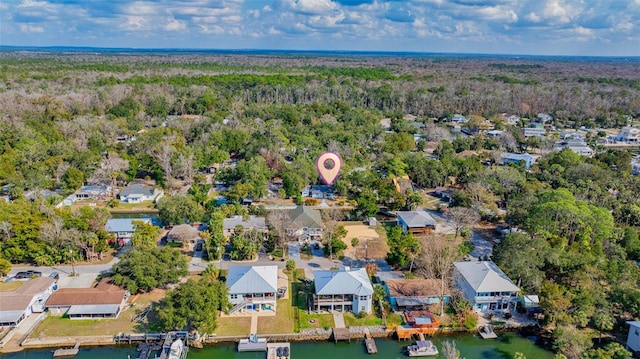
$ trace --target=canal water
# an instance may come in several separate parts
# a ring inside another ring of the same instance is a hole
[[[484,340],[477,336],[471,335],[449,336],[442,336],[432,339],[437,347],[441,348],[440,343],[445,340],[455,340],[458,349],[462,357],[468,359],[512,359],[515,352],[522,352],[528,359],[551,359],[553,355],[537,346],[530,340],[518,336],[512,333],[501,334],[498,340]],[[351,343],[343,342],[335,344],[331,342],[292,342],[291,347],[291,359],[384,359],[409,358],[403,354],[403,347],[411,343],[410,341],[402,342],[388,340],[376,339],[378,354],[372,356],[366,353],[362,340],[352,340]],[[222,344],[198,349],[190,349],[188,359],[266,359],[266,352],[236,352],[236,344]],[[129,347],[82,348],[76,359],[126,359],[129,354],[131,358],[136,358],[137,353],[135,348]],[[0,355],[1,359],[51,359],[53,350],[36,350],[4,355]]]

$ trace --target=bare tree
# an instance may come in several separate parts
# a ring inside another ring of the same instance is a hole
[[[111,188],[111,193],[115,198],[115,190],[117,183],[117,179],[123,175],[123,171],[129,168],[129,162],[123,159],[115,152],[107,152],[102,158],[100,168],[93,174],[92,181],[103,183],[108,183]]]
[[[457,240],[458,236],[464,227],[472,226],[476,224],[480,219],[478,213],[474,210],[470,208],[462,207],[453,207],[449,209],[445,215],[445,217],[451,224],[455,230],[455,240]]]
[[[460,358],[460,354],[456,346],[455,340],[446,340],[441,343],[441,353],[444,359],[465,359],[461,357]]]
[[[283,257],[286,250],[286,244],[289,240],[291,236],[296,229],[295,223],[290,216],[288,210],[274,210],[269,213],[267,219],[270,226],[270,230],[275,234],[277,239],[275,243],[276,247],[280,246],[283,250]]]
[[[0,222],[0,233],[2,233],[3,239],[5,242],[9,240],[13,234],[13,228],[11,223],[5,220]]]
[[[171,161],[172,156],[175,150],[171,143],[173,138],[166,136],[163,139],[163,141],[153,148],[148,151],[148,155],[152,157],[158,161],[161,168],[162,168],[166,184],[169,189],[173,180],[173,167]]]
[[[447,293],[452,276],[453,263],[458,257],[459,253],[458,248],[454,241],[448,240],[443,234],[431,234],[420,238],[422,251],[417,261],[418,270],[427,278],[434,278],[440,280],[440,286],[439,290],[440,300],[440,314],[444,314],[444,297]]]
[[[328,245],[329,249],[329,256],[331,259],[333,255],[332,251],[333,247],[333,238],[338,230],[339,226],[339,222],[344,219],[344,214],[342,210],[338,209],[328,209],[322,211],[322,215],[325,232],[327,236]]]

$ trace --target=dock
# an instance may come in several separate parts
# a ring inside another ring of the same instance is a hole
[[[281,342],[279,343],[271,343],[267,344],[267,359],[291,359],[290,352],[290,343],[286,342]]]
[[[345,340],[350,342],[350,333],[348,328],[332,328],[332,335],[335,343],[336,342]]]
[[[479,333],[483,339],[495,339],[498,337],[497,336],[493,330],[493,326],[489,324],[488,324],[479,328]]]
[[[73,348],[62,348],[55,350],[53,354],[53,358],[66,358],[75,357],[78,353],[80,344],[76,343]]]
[[[238,352],[244,352],[267,351],[267,338],[258,338],[257,334],[251,334],[248,339],[241,339],[238,344]]]
[[[371,354],[375,354],[378,352],[377,347],[375,341],[371,335],[369,329],[365,327],[365,337],[364,342],[368,353]]]

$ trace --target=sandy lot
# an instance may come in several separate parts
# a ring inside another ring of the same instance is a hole
[[[344,225],[347,234],[343,241],[347,244],[347,248],[344,253],[347,256],[352,258],[361,259],[368,257],[368,259],[383,258],[386,256],[388,249],[385,239],[381,238],[374,228],[361,224]],[[359,244],[354,248],[351,244],[352,238],[358,238]]]

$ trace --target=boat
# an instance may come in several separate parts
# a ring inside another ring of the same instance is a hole
[[[439,354],[439,352],[437,348],[431,341],[427,340],[417,340],[416,344],[407,346],[406,349],[408,356],[413,357],[431,356],[435,356]]]
[[[185,350],[185,346],[182,340],[180,339],[176,339],[171,345],[168,355],[168,359],[182,359],[186,358],[186,356],[187,350]]]

